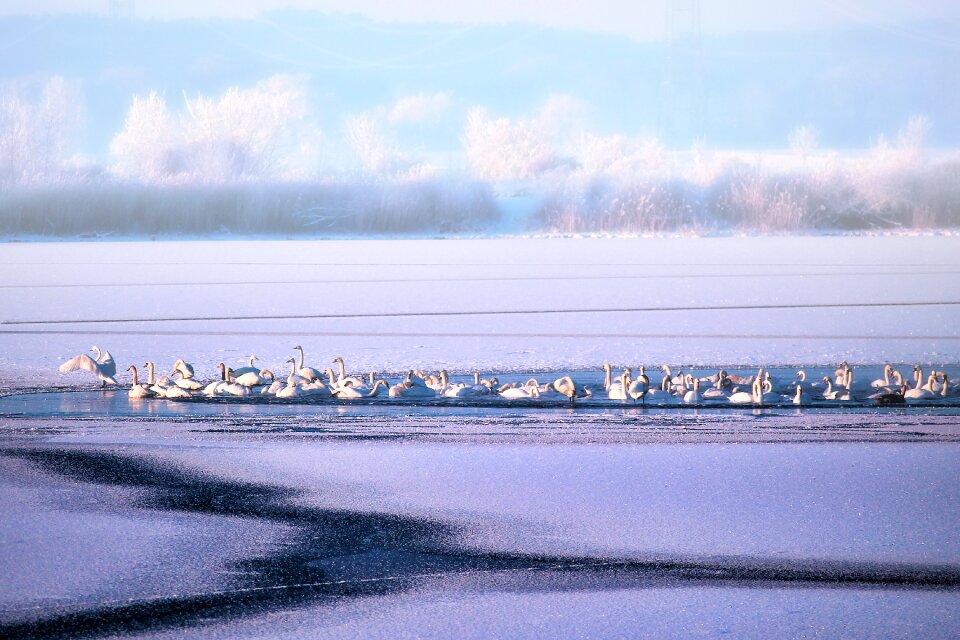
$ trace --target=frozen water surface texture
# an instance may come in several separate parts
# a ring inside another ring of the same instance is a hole
[[[6,515],[0,528],[0,631],[5,636],[278,637],[955,637],[960,631],[960,490],[960,412],[952,382],[960,378],[957,238],[873,237],[447,239],[380,241],[7,243],[0,252],[0,502]],[[131,400],[126,365],[154,361],[160,376],[184,357],[204,382],[219,377],[218,362],[241,368],[251,354],[283,379],[300,344],[308,366],[325,369],[342,356],[349,374],[373,373],[394,383],[411,369],[448,370],[451,381],[471,382],[474,370],[503,382],[549,381],[567,373],[596,392],[575,402],[397,398],[277,400],[262,397]],[[700,403],[691,408],[606,399],[601,363],[636,371],[644,364],[655,387],[665,364],[704,379],[722,367],[732,375],[752,376],[763,365],[782,396],[761,406]],[[913,365],[947,374],[948,392],[924,403],[880,407],[868,397],[886,362],[912,380]],[[792,405],[787,389],[801,367],[812,381],[833,376],[844,359],[852,367],[854,399]],[[57,366],[94,344],[112,352],[122,387],[103,390],[88,372],[60,374]]]

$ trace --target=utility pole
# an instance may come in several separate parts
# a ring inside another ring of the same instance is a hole
[[[667,47],[661,98],[660,128],[665,142],[672,147],[689,147],[692,143],[704,140],[706,124],[706,95],[704,74],[700,4],[699,0],[667,0]]]

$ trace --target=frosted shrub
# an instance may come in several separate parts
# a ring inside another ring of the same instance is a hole
[[[505,181],[534,178],[559,164],[559,156],[550,146],[545,135],[535,121],[522,121],[514,122],[507,118],[493,119],[482,108],[475,108],[469,112],[462,140],[467,158],[474,175],[479,178],[494,181]]]
[[[0,192],[0,235],[29,235],[70,237],[92,235],[197,235],[254,234],[274,236],[328,236],[342,234],[395,234],[433,232],[455,233],[477,229],[496,220],[497,212],[491,191],[485,184],[434,180],[403,182],[355,182],[343,180],[329,183],[238,182],[215,184],[134,184],[114,181],[21,186]]]

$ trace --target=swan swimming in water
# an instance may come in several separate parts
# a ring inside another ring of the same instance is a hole
[[[136,399],[155,396],[155,394],[149,387],[148,385],[138,383],[137,369],[135,365],[131,365],[126,369],[132,372],[133,379],[131,387],[128,392],[128,397]]]
[[[337,390],[334,394],[338,399],[354,399],[376,397],[379,393],[381,388],[389,388],[389,383],[385,380],[377,380],[372,387],[368,390],[350,386],[342,387]]]
[[[240,377],[249,373],[255,373],[259,374],[261,371],[260,369],[254,366],[254,362],[259,358],[255,355],[251,355],[248,360],[248,366],[242,367],[233,370],[233,374],[239,379]]]
[[[67,373],[79,370],[84,370],[93,373],[101,382],[101,387],[108,384],[117,385],[118,383],[115,378],[116,372],[116,364],[111,354],[107,351],[103,352],[95,345],[89,350],[96,353],[94,359],[85,354],[80,354],[59,366],[60,373]]]
[[[701,402],[700,383],[699,378],[694,378],[691,390],[687,391],[682,398],[683,402],[687,404],[698,404]]]
[[[312,367],[304,367],[304,352],[302,346],[296,345],[292,349],[299,351],[299,360],[297,364],[297,369],[296,373],[307,380],[315,380],[320,378],[322,374],[320,371]]]
[[[346,376],[345,364],[343,358],[337,355],[332,362],[338,365],[339,373],[336,382],[336,387],[350,386],[361,387],[365,387],[365,382],[361,377],[353,376]]]

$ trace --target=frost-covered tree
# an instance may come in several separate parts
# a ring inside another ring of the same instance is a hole
[[[179,150],[183,141],[177,126],[169,114],[166,103],[156,92],[151,92],[145,97],[135,96],[126,117],[122,131],[111,142],[111,153],[118,158],[113,170],[121,176],[149,181],[160,180],[183,172],[185,168],[179,158]]]
[[[78,110],[79,101],[63,76],[53,76],[43,85],[34,101],[24,95],[31,92],[9,88],[0,94],[0,182],[27,182],[59,179],[66,157],[69,140],[79,119]]]
[[[147,181],[170,179],[216,182],[253,178],[278,177],[288,155],[297,153],[302,147],[300,134],[306,111],[306,102],[301,80],[291,76],[275,76],[248,89],[230,88],[218,99],[200,95],[192,99],[184,96],[184,111],[170,114],[166,102],[155,93],[133,99],[123,129],[112,141],[111,150],[117,159],[114,169],[118,174]]]

